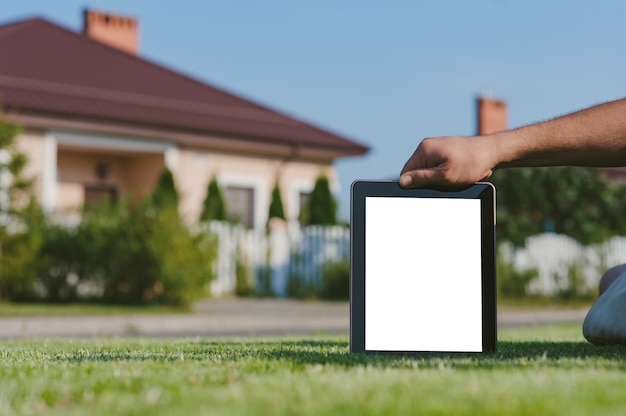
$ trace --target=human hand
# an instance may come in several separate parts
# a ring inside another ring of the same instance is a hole
[[[403,167],[399,181],[400,186],[404,188],[413,188],[431,185],[442,185],[455,186],[468,185],[490,177],[496,164],[495,149],[494,145],[487,140],[487,136],[465,137],[450,137],[426,138],[420,143],[415,151]]]

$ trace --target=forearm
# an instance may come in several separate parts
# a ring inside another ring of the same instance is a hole
[[[626,98],[596,106],[547,121],[492,135],[488,139],[495,148],[496,158],[495,168],[531,166],[595,166],[599,167],[626,166]]]

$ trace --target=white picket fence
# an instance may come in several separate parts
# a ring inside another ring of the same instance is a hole
[[[568,236],[551,233],[545,233],[528,238],[524,247],[515,249],[509,245],[500,245],[502,259],[519,270],[537,269],[538,277],[529,283],[527,289],[528,293],[537,294],[552,295],[571,288],[571,274],[573,268],[577,269],[582,280],[580,289],[591,291],[597,290],[600,277],[609,268],[617,265],[626,263],[626,237],[616,236],[601,244],[585,246]]]
[[[321,285],[323,269],[326,264],[347,260],[349,256],[349,228],[342,226],[320,226],[300,227],[296,224],[275,228],[271,231],[253,230],[223,222],[210,222],[207,230],[218,237],[218,256],[214,265],[216,277],[211,286],[212,294],[216,296],[232,295],[235,291],[237,261],[244,262],[251,272],[251,279],[259,286],[263,275],[269,276],[270,290],[274,296],[286,297],[289,278],[296,278],[309,287]],[[550,233],[529,237],[524,247],[517,248],[504,244],[499,247],[502,259],[519,270],[537,269],[538,277],[531,281],[527,289],[528,293],[550,295],[566,290],[571,283],[570,272],[574,266],[582,278],[582,289],[596,290],[601,274],[609,267],[626,263],[626,237],[616,236],[602,244],[585,246],[568,236]]]
[[[216,279],[212,282],[211,291],[214,296],[223,296],[233,294],[235,290],[237,261],[244,262],[251,272],[251,278],[257,286],[262,285],[261,279],[262,273],[269,273],[270,289],[273,295],[283,297],[287,296],[287,286],[290,277],[300,279],[302,283],[312,286],[321,285],[323,268],[326,264],[349,259],[349,229],[344,226],[315,226],[301,227],[296,224],[284,225],[284,227],[275,227],[270,231],[245,229],[245,227],[215,221],[208,224],[208,231],[217,236],[218,246],[218,254],[215,266]]]

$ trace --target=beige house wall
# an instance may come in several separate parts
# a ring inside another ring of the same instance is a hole
[[[58,197],[56,210],[61,213],[75,212],[81,209],[85,202],[84,187],[80,183],[60,182],[57,187],[57,195]]]
[[[18,149],[27,156],[28,162],[24,174],[34,179],[34,193],[43,203],[45,186],[54,187],[46,191],[54,195],[54,210],[60,212],[74,211],[84,205],[84,186],[101,187],[114,187],[120,195],[132,194],[136,196],[142,196],[152,191],[156,185],[159,176],[165,165],[164,153],[146,153],[101,149],[79,149],[64,146],[56,142],[54,135],[43,132],[27,131],[18,136],[16,140]],[[96,173],[96,169],[99,164],[105,164],[107,172],[105,178],[99,178]],[[47,169],[46,164],[52,161],[57,166]],[[43,176],[51,174],[57,176],[46,181]],[[51,158],[50,152],[55,153]]]
[[[58,165],[58,173],[57,210],[62,211],[83,207],[84,201],[84,187],[105,188],[114,188],[119,196],[130,195],[138,198],[150,193],[154,189],[159,175],[164,167],[164,159],[163,155],[148,154],[144,155],[123,155],[67,150],[59,148],[57,157]],[[99,178],[96,172],[99,165],[106,166],[106,176]]]
[[[265,228],[274,183],[278,179],[286,215],[289,221],[296,221],[300,212],[300,193],[310,193],[319,174],[328,175],[334,191],[339,190],[336,172],[332,166],[313,162],[291,161],[267,157],[240,156],[232,153],[213,152],[202,149],[180,148],[175,151],[175,163],[168,163],[173,171],[177,187],[181,195],[180,213],[190,224],[199,218],[210,180],[215,174],[222,189],[231,186],[250,188],[254,189],[254,228]],[[53,186],[54,204],[54,210],[58,212],[74,211],[84,205],[84,186],[115,187],[119,196],[131,194],[137,197],[145,195],[153,190],[168,158],[167,151],[160,153],[152,151],[143,153],[135,151],[77,148],[75,144],[67,146],[54,140],[54,135],[48,135],[44,132],[24,132],[18,138],[19,147],[30,159],[25,173],[35,178],[35,193],[42,200],[44,193],[44,183]],[[56,172],[52,169],[52,175],[56,174],[54,182],[43,180],[44,173],[50,174],[51,170],[45,166],[51,160],[56,164]],[[96,173],[96,168],[100,163],[107,167],[106,177],[100,179]],[[45,153],[56,152],[52,157]]]
[[[164,155],[156,154],[149,154],[151,155],[134,156],[126,159],[125,177],[126,191],[140,197],[144,196],[152,192],[157,185],[158,179],[165,166]]]
[[[215,153],[192,149],[181,149],[179,153],[179,163],[176,173],[176,183],[181,196],[181,212],[188,221],[198,220],[209,182],[215,174],[222,189],[229,186],[238,186],[254,189],[254,228],[262,228],[266,224],[271,198],[271,193],[275,183],[278,179],[286,215],[289,221],[297,220],[300,210],[300,192],[310,192],[313,188],[316,178],[322,173],[326,174],[336,190],[337,179],[335,170],[329,165],[322,165],[313,162],[287,161],[269,158],[240,156],[222,153]]]
[[[33,191],[38,198],[41,199],[43,190],[41,180],[44,169],[44,160],[45,156],[44,143],[44,137],[43,133],[33,132],[23,132],[16,138],[16,142],[18,150],[26,155],[28,159],[28,163],[24,171],[25,177],[34,178]]]
[[[118,158],[111,157],[101,158],[97,155],[85,153],[81,153],[59,149],[57,155],[57,200],[56,211],[63,212],[79,210],[84,205],[85,199],[84,189],[86,185],[91,185],[116,187],[120,192],[124,191],[121,179],[122,161]],[[96,175],[96,167],[97,163],[104,163],[109,166],[108,173],[105,179],[99,179]]]

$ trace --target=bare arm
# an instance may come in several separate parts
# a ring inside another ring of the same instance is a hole
[[[605,103],[547,121],[512,130],[485,136],[467,137],[441,137],[424,139],[402,169],[400,183],[404,187],[417,187],[431,184],[444,185],[457,185],[468,184],[488,178],[495,169],[510,167],[537,166],[592,166],[597,167],[626,166],[626,98],[616,101]]]

